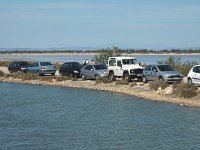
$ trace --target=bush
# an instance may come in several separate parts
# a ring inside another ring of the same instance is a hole
[[[3,71],[0,70],[0,76],[4,76],[5,75]]]
[[[98,51],[99,55],[95,55],[95,61],[99,63],[107,64],[108,58],[114,56],[120,56],[122,52],[122,50],[117,47],[113,47],[112,49],[108,48],[106,49],[102,49]]]
[[[124,80],[118,80],[114,83],[117,85],[129,85],[129,82],[128,82]]]
[[[129,86],[133,87],[137,85],[137,83],[133,82],[129,84],[131,85]]]
[[[0,66],[3,67],[7,67],[11,62],[12,61],[5,60],[1,61],[3,60],[0,61]]]
[[[197,86],[193,85],[195,84],[180,83],[178,84],[174,84],[173,87],[173,91],[174,89],[173,93],[180,97],[189,98],[193,97],[197,95],[197,88],[198,90]]]
[[[109,79],[111,78],[107,77],[103,77],[105,78],[101,78],[96,80],[96,84],[107,83],[112,83],[114,81]]]
[[[159,80],[155,80],[157,81],[150,82],[149,87],[151,89],[157,91],[160,86],[162,90],[169,86],[166,82]]]

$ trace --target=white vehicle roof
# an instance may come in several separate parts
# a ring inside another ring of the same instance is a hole
[[[125,56],[127,57],[120,56],[118,57],[109,57],[109,59],[115,59],[119,60],[126,59],[137,59],[135,57],[131,57]]]

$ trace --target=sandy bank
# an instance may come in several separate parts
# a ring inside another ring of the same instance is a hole
[[[30,80],[24,80],[11,77],[7,78],[3,77],[0,77],[0,81],[3,82],[11,82],[29,84],[45,85],[58,86],[62,86],[68,88],[83,88],[96,90],[107,91],[111,92],[120,93],[132,96],[140,97],[145,99],[148,100],[163,102],[175,103],[181,106],[191,106],[200,107],[200,98],[199,94],[195,97],[188,99],[174,97],[176,96],[171,93],[171,87],[168,88],[163,91],[153,91],[149,89],[148,84],[142,85],[143,84],[139,83],[138,82],[136,86],[124,85],[115,85],[115,83],[98,84],[97,85],[95,81],[72,81],[70,80],[59,82],[55,80],[50,81]]]

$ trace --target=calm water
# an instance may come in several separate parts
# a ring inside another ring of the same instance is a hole
[[[200,108],[180,107],[176,105],[142,100],[140,99],[119,94],[98,91],[57,87],[52,87],[40,85],[33,85],[6,83],[0,83],[0,149],[4,150],[7,149],[48,149],[86,150],[113,149],[117,149],[129,150],[133,149],[140,150],[148,149],[153,150],[172,150],[170,149],[179,150],[200,149]]]
[[[86,59],[90,60],[94,58],[94,56],[88,55],[84,56],[86,55],[68,56],[64,56],[60,55],[52,56],[45,55],[41,56],[35,55],[0,55],[0,59],[13,59],[18,60],[22,59],[27,60],[46,61],[57,62],[62,62],[73,61],[82,62]],[[182,63],[183,62],[190,61],[195,61],[200,64],[200,55],[138,55],[134,56],[138,59],[138,61],[142,63],[143,64],[150,64],[155,63],[158,61],[167,60],[169,57],[174,56],[172,57],[177,57],[181,58]]]

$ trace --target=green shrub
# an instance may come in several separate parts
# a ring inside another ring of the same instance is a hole
[[[3,60],[0,61],[0,66],[3,67],[7,67],[11,62],[12,61],[5,60],[1,61]]]
[[[180,97],[189,98],[193,97],[197,95],[197,88],[198,90],[197,86],[193,85],[195,84],[180,83],[178,84],[174,84],[173,87],[173,91],[174,89],[173,93]]]
[[[156,80],[154,81],[149,83],[149,88],[153,90],[157,91],[160,86],[162,90],[169,86],[166,82],[160,80]]]
[[[0,70],[0,76],[4,76],[5,75],[3,71]]]
[[[118,80],[114,83],[117,85],[129,85],[129,82],[128,82],[124,80]]]
[[[109,79],[111,78],[107,77],[103,77],[105,78],[100,78],[96,80],[96,84],[107,83],[112,83],[114,81]]]

